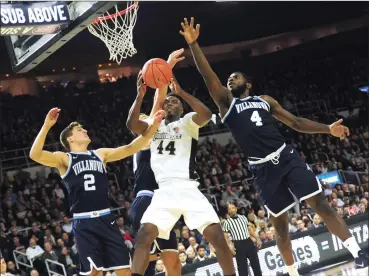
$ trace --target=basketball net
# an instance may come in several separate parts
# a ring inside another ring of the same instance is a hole
[[[103,41],[108,49],[110,54],[110,59],[120,64],[122,60],[132,56],[137,53],[133,43],[133,30],[137,20],[138,2],[136,1],[129,1],[126,9],[120,12],[116,4],[115,7],[116,13],[110,15],[108,11],[102,17],[98,17],[88,28],[89,32]]]

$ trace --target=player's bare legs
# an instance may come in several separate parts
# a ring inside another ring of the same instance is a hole
[[[213,245],[216,250],[217,256],[218,261],[222,269],[225,276],[230,276],[235,275],[235,271],[233,263],[233,257],[226,240],[225,240],[223,232],[219,223],[217,224],[212,224],[205,228],[203,233],[207,240]]]
[[[344,241],[351,237],[351,234],[344,220],[340,217],[337,214],[331,207],[325,199],[322,193],[317,195],[310,198],[306,199],[307,202],[314,211],[322,218],[330,232],[338,237],[343,241]]]
[[[182,267],[180,263],[178,252],[172,251],[165,251],[160,254],[163,261],[164,265],[166,269],[166,276],[180,276]]]
[[[144,275],[149,263],[150,259],[150,253],[151,245],[158,236],[159,234],[157,226],[153,224],[149,223],[145,223],[141,225],[141,226],[137,234],[135,249],[135,251],[132,263],[132,275]]]
[[[99,271],[94,268],[93,267],[91,274],[90,272],[90,276],[103,276],[103,271]]]
[[[131,276],[131,270],[128,268],[124,268],[126,269],[121,269],[115,270],[116,275],[119,276]]]
[[[290,266],[294,264],[292,245],[289,233],[288,213],[287,212],[277,217],[270,216],[270,219],[275,229],[276,235],[276,242],[279,250],[284,261],[286,265],[286,266]]]

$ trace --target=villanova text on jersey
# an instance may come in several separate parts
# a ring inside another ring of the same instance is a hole
[[[86,152],[76,153],[72,152],[68,153],[70,163],[67,172],[62,176],[63,182],[69,194],[70,207],[71,213],[82,213],[96,211],[110,208],[110,202],[108,196],[109,181],[105,166],[103,162],[95,151],[90,151]]]
[[[255,96],[241,99],[235,97],[227,113],[223,118],[223,122],[231,132],[235,140],[249,158],[254,157],[263,158],[281,147],[286,142],[278,130],[273,117],[270,112],[270,107],[268,103],[259,97]]]

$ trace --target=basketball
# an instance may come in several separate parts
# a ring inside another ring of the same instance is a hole
[[[145,83],[150,87],[154,89],[163,87],[169,83],[173,75],[171,66],[164,60],[159,58],[153,58],[146,62],[142,70],[142,76]]]

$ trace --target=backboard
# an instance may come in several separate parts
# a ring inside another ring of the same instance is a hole
[[[44,5],[57,5],[64,6],[67,10],[69,18],[67,24],[51,25],[45,26],[41,28],[36,23],[31,25],[28,21],[29,30],[34,27],[33,33],[39,32],[50,33],[41,35],[20,35],[9,35],[5,36],[5,40],[13,71],[17,73],[24,73],[29,71],[35,67],[60,48],[72,38],[82,31],[98,17],[115,5],[118,1],[74,1],[72,2],[40,2],[36,4],[42,7]],[[14,4],[14,0],[10,5],[26,5],[33,5],[28,2]],[[0,28],[2,28],[1,33],[3,34],[7,31],[3,23]],[[21,8],[26,13],[29,8]],[[5,7],[4,2],[1,2],[2,7]]]

